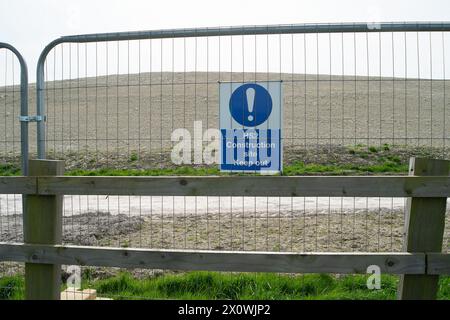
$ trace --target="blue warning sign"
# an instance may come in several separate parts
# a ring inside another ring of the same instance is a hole
[[[282,119],[282,102],[281,81],[269,81],[265,82],[245,83],[220,83],[220,127],[222,139],[221,144],[221,162],[220,167],[221,171],[244,172],[258,172],[267,174],[276,173],[282,171],[282,139],[281,135]]]

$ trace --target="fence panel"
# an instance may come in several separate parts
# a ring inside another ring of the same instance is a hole
[[[28,116],[28,76],[27,65],[19,51],[12,46],[6,43],[0,43],[0,67],[1,72],[0,81],[0,112],[2,119],[0,122],[0,132],[1,154],[0,175],[5,176],[23,174],[27,174],[28,162],[28,123],[25,118]],[[0,233],[2,237],[2,241],[20,241],[22,238],[22,232],[16,229],[15,226],[20,218],[22,210],[21,195],[11,194],[7,195],[1,195],[0,202]]]
[[[23,174],[27,174],[28,170],[28,123],[23,117],[28,116],[28,72],[26,63],[19,51],[9,44],[0,42],[0,153],[0,175],[5,176]],[[7,242],[12,242],[23,241],[22,220],[22,196],[19,194],[0,194],[0,241]],[[0,264],[0,277],[17,274],[21,270],[23,270],[23,264],[2,262]],[[9,290],[2,281],[0,285],[0,297],[3,298],[3,293]]]
[[[154,175],[177,174],[218,174],[217,166],[201,163],[173,164],[170,152],[179,141],[172,141],[172,133],[181,127],[194,139],[196,125],[201,127],[200,136],[207,128],[219,128],[218,82],[240,81],[245,82],[283,80],[283,134],[285,174],[406,174],[410,155],[445,159],[449,153],[450,112],[448,102],[449,24],[336,24],[192,29],[71,36],[57,39],[43,51],[38,67],[38,114],[47,115],[47,121],[40,124],[39,153],[50,158],[66,160],[68,172],[76,174],[133,174]],[[161,248],[297,251],[337,251],[341,249],[359,251],[401,251],[404,199],[382,198],[296,197],[226,197],[88,196],[66,196],[64,206],[66,243],[92,245],[113,243],[122,246]],[[202,139],[203,148],[210,142]]]

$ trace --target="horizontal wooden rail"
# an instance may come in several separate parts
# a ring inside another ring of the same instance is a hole
[[[347,274],[366,273],[368,265],[378,265],[382,273],[397,274],[422,274],[426,273],[425,254],[421,253],[294,253],[260,252],[203,251],[199,250],[165,250],[94,247],[49,245],[37,245],[14,243],[0,243],[0,261],[14,261],[30,263],[93,266],[179,270],[229,271],[240,272],[268,272],[291,273],[332,273]]]
[[[9,176],[2,176],[0,179],[0,194],[34,194],[38,192],[37,187],[37,177]]]
[[[12,194],[16,193],[44,195],[125,195],[148,196],[277,196],[352,197],[450,197],[450,176],[432,176],[426,177],[408,176],[306,176],[286,177],[282,176],[270,177],[261,176],[177,177],[95,177],[42,176],[38,177],[6,177],[0,178],[0,194]]]
[[[450,254],[430,253],[428,254],[427,255],[427,274],[436,275],[445,274],[449,275],[450,273]]]

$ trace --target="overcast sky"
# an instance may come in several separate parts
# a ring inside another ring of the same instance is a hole
[[[164,0],[160,1],[140,0],[77,0],[0,0],[0,41],[11,43],[22,52],[28,63],[30,71],[30,82],[34,82],[35,64],[40,52],[47,43],[61,35],[121,31],[161,29],[169,28],[269,24],[312,23],[316,22],[403,21],[450,21],[450,1],[446,0],[338,0],[316,0],[312,1],[290,0],[232,0],[224,1],[202,0]]]

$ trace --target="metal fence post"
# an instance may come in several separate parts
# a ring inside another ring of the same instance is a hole
[[[44,71],[45,59],[48,53],[49,52],[44,50],[45,53],[42,53],[39,58],[36,71],[37,75],[36,82],[36,115],[42,119],[37,123],[37,141],[37,155],[38,159],[46,159],[45,140],[45,123],[46,113],[44,92],[45,88],[45,76]]]
[[[54,195],[26,195],[27,205],[24,217],[24,242],[30,244],[60,244],[62,239],[62,211],[63,197]],[[26,299],[37,300],[60,300],[61,265],[53,264],[39,264],[25,263],[25,277]],[[51,176],[64,174],[64,161],[30,160],[29,167],[31,176]]]
[[[441,252],[445,222],[445,215],[447,198],[408,198],[406,207],[404,237],[404,251],[411,252]],[[435,299],[437,293],[439,276],[435,275],[402,275],[399,283],[398,294],[398,299]],[[411,158],[410,162],[409,175],[432,176],[447,176],[449,172],[450,161],[442,160],[435,160],[419,158]]]

